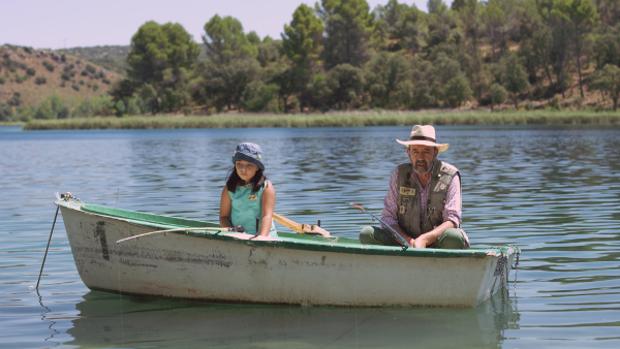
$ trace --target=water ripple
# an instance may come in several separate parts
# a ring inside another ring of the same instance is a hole
[[[374,127],[359,129],[250,129],[204,130],[0,132],[0,186],[8,199],[0,203],[0,308],[0,326],[6,331],[0,339],[17,347],[79,346],[150,347],[234,347],[254,345],[258,347],[410,347],[412,338],[427,348],[451,347],[457,340],[462,348],[498,347],[515,348],[620,348],[620,231],[616,228],[620,219],[620,129],[591,129],[438,127],[439,140],[450,143],[450,150],[440,156],[460,168],[463,179],[464,227],[476,245],[517,244],[522,250],[518,273],[511,283],[508,299],[497,299],[475,310],[310,309],[202,304],[180,301],[154,300],[88,291],[78,277],[60,217],[42,280],[41,299],[33,291],[54,213],[53,192],[71,191],[86,201],[131,209],[215,221],[219,211],[219,195],[232,165],[231,154],[238,141],[255,141],[263,146],[268,175],[277,189],[277,211],[302,222],[313,223],[320,219],[322,226],[339,235],[355,238],[361,225],[370,224],[372,219],[350,208],[349,202],[361,202],[371,211],[379,214],[391,171],[408,157],[394,139],[408,137],[409,127]],[[241,324],[251,329],[246,336],[230,332]],[[454,331],[468,334],[455,338]]]

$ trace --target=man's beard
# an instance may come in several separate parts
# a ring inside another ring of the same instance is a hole
[[[432,169],[432,162],[428,162],[425,160],[417,160],[415,163],[414,168],[415,172],[422,175],[425,174],[429,173]]]

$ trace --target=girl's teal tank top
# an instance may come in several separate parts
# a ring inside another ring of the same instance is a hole
[[[251,184],[243,186],[238,185],[235,192],[228,191],[228,194],[231,201],[231,223],[236,226],[240,225],[244,227],[246,233],[252,234],[256,234],[257,230],[257,226],[260,227],[262,214],[261,215],[262,199],[265,186],[264,184],[257,192],[252,193],[252,185]],[[272,221],[269,235],[272,237],[277,237],[277,232],[274,224]]]

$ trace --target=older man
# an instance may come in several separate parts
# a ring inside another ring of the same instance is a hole
[[[397,142],[405,146],[410,162],[399,165],[392,173],[387,194],[384,200],[384,208],[382,212],[382,223],[393,228],[391,232],[385,227],[365,226],[360,233],[360,242],[368,244],[382,244],[386,245],[399,244],[393,234],[398,232],[410,246],[418,248],[447,248],[460,249],[469,247],[468,237],[460,227],[461,221],[461,192],[460,173],[456,167],[437,159],[437,155],[447,150],[450,145],[437,143],[433,125],[417,125],[412,128],[409,140],[402,141],[397,139]]]

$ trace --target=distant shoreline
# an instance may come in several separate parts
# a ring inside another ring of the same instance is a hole
[[[175,128],[241,128],[280,127],[287,128],[332,127],[390,126],[420,124],[451,125],[579,125],[620,126],[620,111],[613,112],[609,111],[600,112],[594,111],[559,111],[542,110],[538,111],[504,111],[500,112],[480,111],[422,111],[418,112],[374,111],[333,112],[322,114],[235,114],[231,113],[200,116],[167,115],[143,116],[74,118],[49,120],[33,120],[23,124],[23,130],[52,130],[67,129],[72,130],[85,129],[152,129]]]

